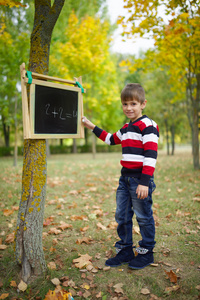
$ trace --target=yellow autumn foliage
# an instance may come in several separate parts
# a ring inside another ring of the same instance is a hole
[[[11,0],[0,0],[0,5],[9,6],[11,8],[17,6],[15,7],[22,6],[20,7],[25,7],[25,5],[22,5],[19,1]]]
[[[110,25],[107,20],[102,20],[98,17],[85,16],[84,18],[80,19],[73,13],[71,13],[65,33],[65,38],[66,42],[58,42],[53,45],[53,49],[50,60],[51,65],[50,70],[61,77],[71,79],[82,76],[83,84],[84,87],[87,91],[84,97],[84,104],[87,110],[84,113],[89,117],[101,119],[102,123],[110,122],[110,111],[116,101],[119,101],[120,92],[118,86],[115,63],[111,56],[110,51],[111,36],[110,35]]]

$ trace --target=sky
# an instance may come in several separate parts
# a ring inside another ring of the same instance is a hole
[[[123,31],[119,29],[117,30],[116,30],[113,37],[114,39],[112,47],[112,51],[122,53],[126,53],[133,54],[137,56],[139,54],[140,50],[145,51],[148,49],[153,47],[154,43],[155,42],[151,39],[146,39],[138,38],[133,40],[126,39],[126,41],[122,42],[123,37],[119,34]],[[127,9],[123,9],[123,0],[107,0],[108,11],[112,23],[115,23],[119,15],[127,14]]]

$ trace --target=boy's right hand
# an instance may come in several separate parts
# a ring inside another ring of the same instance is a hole
[[[82,116],[82,122],[85,127],[92,130],[95,128],[95,125],[91,122],[84,116],[83,118]]]

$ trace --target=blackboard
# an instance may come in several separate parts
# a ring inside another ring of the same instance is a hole
[[[37,84],[31,84],[30,89],[30,117],[31,134],[32,138],[73,138],[80,137],[81,111],[81,105],[80,101],[81,97],[81,93],[80,88],[76,87],[67,86],[62,84],[51,83],[39,80]]]

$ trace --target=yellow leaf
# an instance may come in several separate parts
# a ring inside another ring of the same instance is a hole
[[[6,299],[9,295],[9,293],[3,293],[0,297],[0,299]]]
[[[10,284],[10,286],[15,287],[17,287],[17,285],[15,281],[11,281]]]
[[[18,288],[19,290],[24,292],[27,288],[27,284],[22,280],[21,280],[18,286]]]

